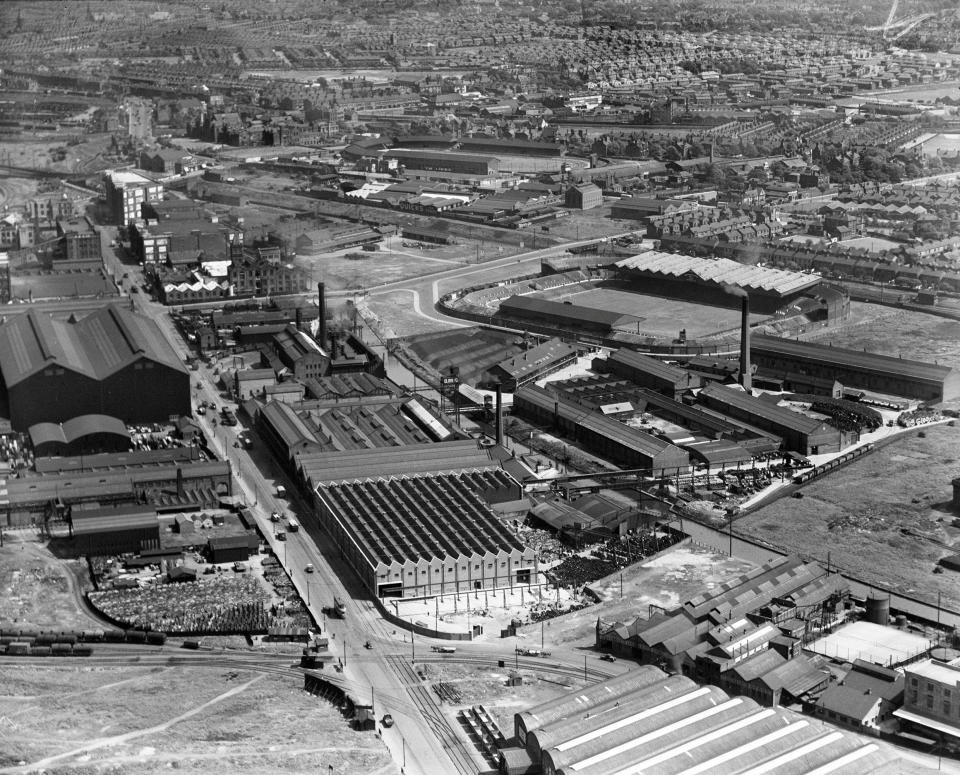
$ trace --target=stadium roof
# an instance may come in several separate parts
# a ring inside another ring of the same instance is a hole
[[[576,326],[585,322],[612,328],[639,320],[635,316],[571,304],[526,296],[515,295],[501,302],[499,312],[506,315],[519,315],[524,317],[537,316],[548,316],[558,318]]]
[[[731,285],[749,291],[771,292],[784,296],[806,289],[820,282],[820,277],[789,271],[749,265],[725,258],[706,259],[657,251],[650,251],[616,262],[616,267],[634,271],[654,273],[676,278],[691,274],[705,282],[711,282],[721,285]]]
[[[140,359],[148,359],[185,373],[186,369],[153,320],[114,305],[107,305],[81,319],[59,320],[31,309],[0,326],[0,371],[8,388],[51,366],[60,367],[96,380],[102,380]]]
[[[853,368],[872,373],[906,377],[927,382],[942,384],[953,371],[950,367],[833,346],[800,341],[765,335],[752,335],[751,340],[751,353],[770,353],[792,358],[800,358],[835,367],[846,368]]]

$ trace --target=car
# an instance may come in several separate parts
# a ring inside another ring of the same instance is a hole
[[[599,658],[602,660],[608,662],[616,662],[616,658],[613,654],[605,653]]]
[[[382,719],[382,725],[386,728],[391,728],[394,724],[394,720],[391,714],[385,714]]]
[[[305,567],[305,569],[304,569],[306,573],[314,573],[315,569],[312,563],[308,563]]]
[[[431,649],[433,652],[442,653],[456,653],[456,647],[450,646],[432,646]]]
[[[196,408],[196,413],[199,415],[205,415],[206,413],[206,409],[201,405]]]
[[[139,291],[139,289],[135,286],[131,286],[130,289],[130,293],[138,293]]]
[[[280,522],[281,520],[281,514],[278,512],[274,511],[273,513],[272,511],[270,518],[272,522]]]

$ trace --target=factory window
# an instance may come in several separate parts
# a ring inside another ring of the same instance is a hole
[[[926,706],[928,710],[932,710],[933,706],[933,697],[931,696],[927,696],[926,699]]]
[[[948,701],[943,701],[943,714],[948,717],[951,713],[951,703]]]

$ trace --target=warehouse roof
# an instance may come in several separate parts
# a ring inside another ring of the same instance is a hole
[[[117,506],[86,508],[72,507],[70,518],[73,536],[111,531],[158,528],[159,523],[156,508],[150,505],[121,504]]]
[[[68,471],[88,471],[148,467],[155,467],[178,461],[185,462],[200,460],[200,452],[195,446],[151,450],[135,450],[119,453],[104,453],[64,457],[43,457],[35,459],[34,468],[38,474],[52,474]]]
[[[477,492],[476,486],[499,487],[517,483],[502,470],[463,471],[449,474],[367,478],[359,481],[320,485],[316,490],[318,498],[326,504],[332,517],[360,549],[371,565],[416,562],[422,559],[462,557],[477,554],[508,552],[525,549]],[[484,482],[469,481],[473,474],[488,481]]]
[[[298,444],[305,443],[312,443],[319,444],[319,439],[311,427],[297,413],[290,405],[279,401],[271,401],[261,408],[261,416],[274,430],[288,449]]]
[[[825,422],[793,411],[753,396],[741,390],[716,383],[710,383],[701,390],[700,396],[729,407],[737,409],[781,427],[801,433],[812,434],[825,427]]]
[[[551,738],[543,756],[562,775],[637,775],[641,773],[705,773],[709,772],[772,773],[787,775],[813,774],[858,775],[869,773],[888,775],[902,770],[902,762],[875,742],[847,733],[783,708],[763,708],[747,697],[731,697],[715,687],[676,692],[671,699],[657,699],[630,720],[613,720],[617,710],[607,726],[594,729],[590,721],[594,714],[605,720],[609,703],[601,692],[605,682],[585,690],[574,690],[566,698],[585,695],[573,711],[578,719],[588,718],[582,732],[576,723],[570,724],[571,741],[555,744]],[[540,712],[537,705],[525,714],[517,714],[517,725],[525,724],[529,749],[540,728],[534,725]],[[661,685],[672,680],[659,670]],[[620,702],[631,703],[631,694],[625,694]],[[649,692],[656,686],[639,689],[636,693]]]
[[[88,414],[73,418],[61,424],[45,422],[33,425],[27,430],[35,447],[44,443],[53,443],[70,444],[86,436],[97,434],[112,434],[129,439],[130,435],[122,421],[112,416],[97,414]]]
[[[753,335],[751,339],[751,354],[768,353],[793,358],[799,358],[835,367],[846,368],[853,368],[869,372],[941,384],[954,370],[947,366],[865,352],[861,351],[764,335]]]
[[[555,407],[562,418],[614,440],[618,443],[652,458],[668,450],[674,450],[678,453],[683,454],[679,449],[670,443],[596,412],[591,411],[571,402],[569,398],[549,392],[543,388],[533,385],[519,389],[514,395],[515,404],[518,400],[525,400],[541,408],[553,411]]]
[[[607,360],[609,364],[621,365],[638,372],[664,380],[680,386],[690,386],[692,382],[699,386],[699,380],[694,378],[690,372],[680,367],[666,363],[656,358],[625,348],[621,348],[610,355]]]
[[[489,451],[480,447],[477,441],[470,439],[432,444],[417,445],[416,455],[411,455],[409,447],[391,447],[301,454],[298,459],[298,467],[304,479],[310,481],[313,485],[362,478],[374,474],[386,477],[493,467],[499,468],[499,464]]]
[[[107,305],[80,319],[59,320],[31,309],[14,317],[0,327],[0,368],[8,388],[50,367],[60,367],[99,381],[120,371],[141,358],[148,359],[186,374],[186,369],[153,320],[115,305]]]
[[[596,325],[604,325],[611,328],[627,324],[638,319],[634,316],[614,312],[526,296],[515,295],[499,303],[499,313],[506,315],[518,315],[523,317],[538,316],[548,316],[558,318],[574,326],[586,322]]]
[[[531,373],[537,373],[542,369],[577,353],[577,347],[554,337],[526,351],[504,360],[492,367],[503,371],[511,378],[519,380]]]
[[[615,262],[618,268],[634,271],[654,273],[677,278],[690,274],[702,281],[738,287],[748,291],[763,291],[786,295],[811,287],[820,282],[820,277],[791,271],[748,265],[730,259],[720,258],[709,259],[655,251],[649,251],[642,254]]]

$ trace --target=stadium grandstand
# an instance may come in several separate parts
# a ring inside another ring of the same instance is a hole
[[[722,306],[734,306],[740,303],[730,292],[731,287],[749,294],[751,305],[755,311],[772,313],[781,307],[813,290],[822,281],[819,277],[798,272],[755,266],[723,258],[708,259],[656,251],[649,251],[639,255],[623,259],[614,263],[620,276],[644,292],[675,297]]]

